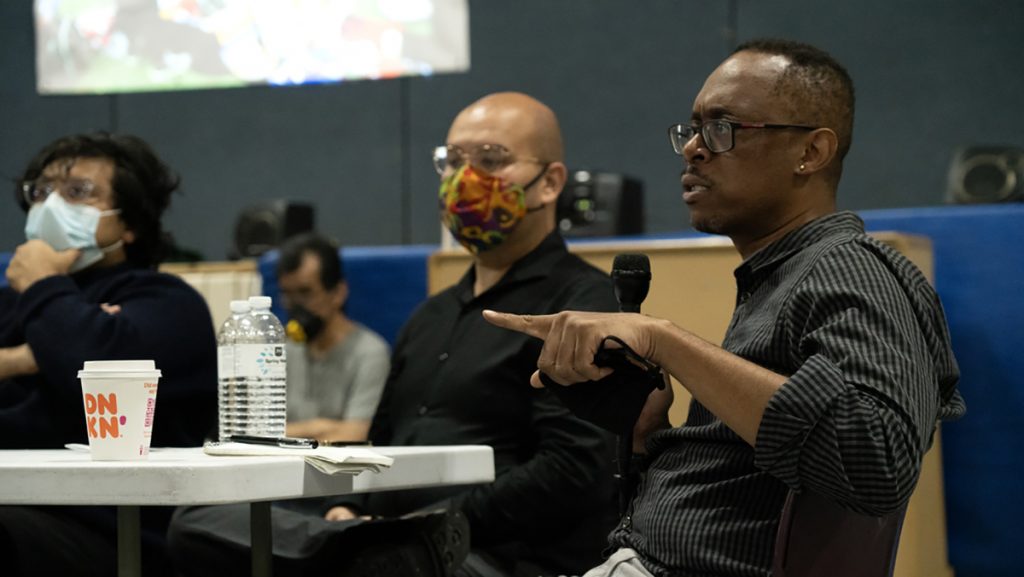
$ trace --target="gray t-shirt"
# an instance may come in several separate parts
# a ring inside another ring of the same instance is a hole
[[[390,367],[390,349],[384,339],[358,322],[353,331],[323,359],[315,360],[310,357],[304,345],[289,342],[287,346],[287,416],[289,423],[317,418],[370,420],[375,413]]]

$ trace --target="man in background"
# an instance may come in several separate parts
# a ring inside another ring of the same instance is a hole
[[[143,140],[131,135],[99,133],[63,137],[47,145],[32,159],[14,191],[19,204],[27,213],[24,244],[17,247],[6,271],[9,287],[0,290],[0,447],[7,449],[56,448],[87,441],[82,392],[77,373],[85,361],[151,359],[161,372],[152,439],[152,446],[198,446],[216,423],[216,347],[211,317],[203,298],[180,278],[155,272],[165,248],[161,219],[180,181]],[[3,575],[112,575],[116,573],[116,515],[113,507],[7,507],[0,507],[0,554]],[[142,510],[143,566],[146,575],[170,574],[163,539],[170,513],[169,508],[147,507]]]
[[[615,518],[613,440],[598,428],[577,418],[550,391],[530,389],[526,384],[540,353],[540,341],[493,327],[480,316],[485,307],[543,315],[563,310],[617,310],[610,278],[569,253],[555,226],[555,203],[567,179],[560,130],[554,112],[534,98],[518,93],[497,93],[482,98],[459,113],[433,159],[441,180],[439,199],[441,221],[473,256],[472,265],[458,283],[427,300],[414,312],[397,339],[387,385],[371,427],[370,438],[375,445],[434,445],[485,444],[494,448],[496,481],[473,487],[441,487],[341,497],[317,519],[300,518],[287,511],[274,517],[275,574],[392,575],[526,576],[576,574],[597,562]],[[224,527],[213,514],[190,508],[178,516],[170,531],[172,545],[186,575],[240,575],[246,573],[249,541],[247,520]],[[428,543],[436,536],[444,547],[429,546],[432,562],[378,535],[375,547],[356,541],[380,522],[361,519],[364,515],[392,518],[418,511],[439,509],[449,512],[447,524],[424,527]],[[316,552],[296,562],[310,548]]]
[[[586,577],[673,575],[768,576],[783,503],[789,491],[814,493],[851,511],[873,516],[903,514],[939,420],[960,417],[965,407],[956,387],[959,375],[941,305],[925,276],[903,256],[864,233],[863,222],[851,212],[836,212],[836,195],[844,158],[853,138],[854,90],[848,72],[830,56],[813,46],[789,41],[765,40],[743,44],[710,75],[694,102],[690,119],[669,129],[672,146],[686,161],[680,184],[695,229],[729,237],[744,260],[735,272],[738,301],[722,347],[716,346],[667,321],[636,314],[567,314],[528,317],[487,312],[490,321],[546,340],[537,368],[563,386],[603,378],[611,370],[593,365],[600,341],[612,334],[675,377],[694,396],[685,425],[672,428],[667,421],[667,404],[650,396],[647,412],[663,416],[639,421],[648,466],[637,495],[610,540],[618,551]]]
[[[289,336],[287,357],[288,413],[287,435],[330,440],[360,441],[365,439],[384,386],[390,364],[390,351],[384,339],[361,324],[350,319],[344,314],[344,306],[349,294],[337,245],[316,233],[307,233],[289,239],[281,248],[277,268],[278,282],[283,302],[288,314],[287,332]]]

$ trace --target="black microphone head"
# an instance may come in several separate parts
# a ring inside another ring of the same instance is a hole
[[[645,254],[635,253],[624,253],[616,256],[613,262],[612,275],[616,299],[618,300],[621,312],[639,312],[641,304],[648,294],[651,277],[649,258]]]
[[[623,275],[636,278],[643,278],[650,279],[650,262],[647,254],[637,253],[622,253],[615,256],[612,267],[612,277],[615,278]]]

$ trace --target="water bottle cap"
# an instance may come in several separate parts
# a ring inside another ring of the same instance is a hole
[[[269,309],[271,306],[271,297],[265,296],[252,296],[247,300],[253,309]]]
[[[232,313],[238,314],[247,312],[251,309],[250,303],[246,300],[232,300],[230,303],[230,309]]]

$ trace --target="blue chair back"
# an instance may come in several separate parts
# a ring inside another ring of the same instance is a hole
[[[400,329],[413,311],[427,296],[427,260],[430,254],[437,250],[437,245],[403,245],[376,247],[346,247],[341,249],[339,256],[349,288],[349,296],[346,306],[346,315],[380,334],[392,346]],[[262,279],[263,293],[272,298],[274,312],[286,323],[287,316],[281,305],[276,271],[279,255],[277,249],[266,253],[259,259],[258,268]]]
[[[0,288],[8,286],[8,284],[5,273],[8,266],[9,262],[13,255],[13,253],[5,252],[0,252]]]

